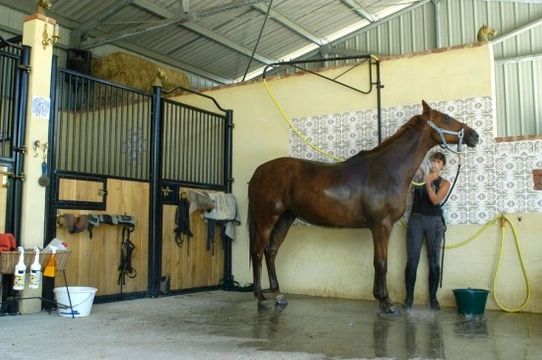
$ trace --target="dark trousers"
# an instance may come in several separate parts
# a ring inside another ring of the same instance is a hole
[[[444,224],[441,216],[425,216],[417,214],[411,214],[408,222],[407,231],[407,262],[405,270],[405,280],[407,297],[413,295],[416,276],[418,266],[422,247],[424,239],[426,240],[427,253],[429,266],[429,291],[431,299],[435,299],[440,275],[440,266],[439,262],[442,240],[444,232]]]

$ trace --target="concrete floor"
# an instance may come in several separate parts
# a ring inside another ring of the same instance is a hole
[[[0,327],[3,339],[0,343],[0,359],[256,359],[516,359],[542,359],[542,315],[521,313],[514,314],[497,311],[486,311],[483,317],[469,318],[457,312],[456,308],[445,308],[440,312],[432,313],[421,306],[395,317],[377,314],[377,302],[288,295],[289,304],[286,308],[258,311],[252,293],[214,291],[210,292],[93,305],[91,316],[73,319],[59,316],[57,312],[0,317]]]

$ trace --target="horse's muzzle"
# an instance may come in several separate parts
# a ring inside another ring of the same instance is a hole
[[[479,143],[480,137],[478,133],[474,130],[473,129],[469,129],[466,131],[465,142],[468,147],[474,147]]]

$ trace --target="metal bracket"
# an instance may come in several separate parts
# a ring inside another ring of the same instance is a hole
[[[8,187],[9,185],[9,181],[8,183],[7,178],[13,178],[16,180],[24,181],[25,179],[25,174],[23,173],[17,175],[12,172],[2,171],[0,171],[0,176],[2,176],[2,186],[4,187]]]
[[[25,70],[28,73],[32,72],[31,71],[31,66],[29,65],[20,65],[17,67],[21,70]]]
[[[161,189],[162,197],[166,198],[172,191],[173,193],[173,190],[169,188],[169,186],[165,187],[166,188],[162,187]]]
[[[18,152],[22,152],[20,153],[25,154],[27,150],[27,147],[26,146],[23,146],[19,147],[12,147],[12,150]]]
[[[103,196],[107,195],[107,190],[103,189],[99,189],[98,192],[98,196]]]

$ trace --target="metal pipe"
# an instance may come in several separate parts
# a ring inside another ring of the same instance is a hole
[[[377,78],[376,82],[377,94],[377,105],[378,127],[378,144],[380,144],[382,140],[382,126],[381,105],[381,88],[384,86],[381,84],[380,71],[380,61],[376,61],[376,68]]]
[[[441,11],[440,0],[432,0],[434,5],[435,30],[435,44],[436,48],[440,48],[441,46],[441,18],[440,20]]]
[[[23,68],[30,66],[30,62],[31,48],[27,46],[23,46],[21,61],[22,69],[18,71],[20,75],[18,83],[23,85],[19,87],[17,84],[18,91],[16,96],[20,96],[17,102],[20,109],[27,109],[29,74],[30,73]],[[22,210],[23,183],[19,181],[15,181],[14,187],[13,228],[12,232],[16,239],[21,239]],[[18,125],[15,138],[14,145],[20,148],[24,147],[26,130],[26,111],[20,110],[22,111],[17,111],[17,121]],[[15,164],[14,173],[19,174],[24,173],[24,154],[18,150],[15,154]]]
[[[323,59],[311,59],[309,60],[300,60],[286,61],[269,64],[265,66],[262,75],[264,80],[266,77],[266,73],[269,67],[288,65],[292,66],[298,69],[314,75],[325,79],[350,89],[354,91],[359,92],[363,94],[369,94],[372,90],[372,83],[370,83],[370,89],[367,91],[360,90],[336,80],[336,78],[332,79],[313,71],[301,68],[295,65],[299,64],[321,62]],[[356,60],[362,59],[369,60],[373,58],[371,54],[366,55],[347,56],[331,58],[325,60],[328,61]],[[371,70],[369,67],[369,73]],[[358,66],[359,64],[354,65]]]
[[[149,233],[149,253],[148,276],[148,292],[150,297],[155,297],[159,295],[161,272],[162,240],[162,217],[161,190],[161,156],[162,152],[161,139],[162,130],[161,113],[162,109],[161,90],[161,86],[154,86],[154,92],[152,106],[152,122],[153,126],[152,137],[151,190],[150,193],[150,205],[149,212],[150,216]]]
[[[226,187],[226,192],[231,194],[233,179],[232,168],[233,160],[232,162],[233,146],[233,130],[234,126],[233,121],[233,110],[228,110],[226,116],[226,127],[224,149],[226,156],[226,160],[224,166],[224,183]],[[232,265],[232,258],[231,241],[227,241],[225,245],[224,262],[224,275],[223,286],[231,288],[233,284]]]
[[[55,168],[56,152],[52,147],[55,147],[54,142],[55,127],[57,123],[58,115],[58,101],[56,88],[58,90],[58,79],[63,77],[59,76],[58,69],[58,56],[54,55],[52,59],[52,63],[50,89],[50,118],[48,126],[48,143],[53,145],[47,148],[47,160],[48,164],[47,169],[47,175],[50,180],[50,184],[45,189],[45,217],[43,247],[48,239],[54,238],[56,230],[56,210],[53,205],[57,195],[58,187],[57,188],[58,178],[53,176]]]

